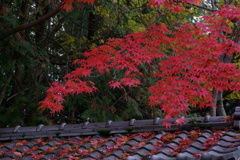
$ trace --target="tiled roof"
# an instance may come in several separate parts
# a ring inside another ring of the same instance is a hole
[[[147,120],[134,120],[120,122],[92,123],[86,122],[82,124],[66,124],[46,126],[42,125],[34,127],[23,127],[17,126],[14,128],[0,128],[0,160],[20,159],[24,160],[41,159],[80,159],[89,160],[94,159],[113,160],[117,159],[138,160],[199,160],[237,160],[240,156],[240,135],[239,131],[240,121],[240,107],[237,107],[233,116],[233,121],[225,121],[232,120],[222,116],[214,117],[207,116],[194,119],[185,119],[188,123],[181,125],[174,124],[168,129],[162,126],[163,120],[158,118]],[[173,118],[172,122],[176,121]]]

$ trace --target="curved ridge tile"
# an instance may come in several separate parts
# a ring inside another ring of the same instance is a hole
[[[219,139],[222,140],[229,142],[240,142],[240,138],[237,139],[227,135],[223,136]]]
[[[233,152],[239,149],[237,148],[239,147],[228,148],[224,148],[219,146],[215,146],[210,149],[208,150],[211,151],[216,151],[214,152],[225,154]]]
[[[191,154],[187,152],[183,152],[185,153],[180,153],[176,156],[176,160],[195,160],[198,159]]]
[[[45,125],[41,124],[37,126],[36,132],[40,132],[42,128],[42,127]]]
[[[176,138],[180,138],[183,139],[188,137],[188,133],[184,132],[181,133],[176,136]]]
[[[198,142],[193,142],[195,143],[190,144],[190,146],[200,150],[204,150],[202,151],[206,150],[202,145],[202,143]]]
[[[190,154],[195,155],[193,154],[198,154],[204,151],[193,147],[188,147],[190,148],[185,149],[183,153],[188,152]]]
[[[223,160],[236,159],[240,157],[240,151],[238,148],[237,150],[229,153],[220,153],[213,151],[209,151],[202,154],[201,159],[202,160],[215,160],[219,159]]]
[[[215,146],[220,146],[225,148],[229,148],[229,146],[233,144],[233,143],[222,140],[218,141],[216,144],[215,142]]]
[[[166,148],[161,149],[159,152],[159,154],[163,154],[167,156],[172,157],[173,155],[174,154],[170,151],[173,149],[169,148],[166,147]]]
[[[143,148],[149,151],[152,151],[156,149],[156,147],[151,144],[147,144],[141,147],[142,148]]]
[[[224,134],[232,137],[240,136],[240,133],[237,133],[233,131],[229,131]]]
[[[59,130],[64,130],[64,128],[67,123],[62,123],[59,128]]]
[[[196,141],[201,143],[201,144],[205,143],[207,138],[203,137],[199,137],[199,139],[198,137]]]
[[[140,149],[136,152],[134,153],[139,155],[142,156],[143,156],[149,153],[149,150],[148,150],[144,148]]]
[[[207,138],[211,136],[211,133],[207,132],[205,132],[198,137],[202,137]]]
[[[20,128],[22,127],[19,125],[15,127],[13,131],[15,133],[19,131],[19,127]]]
[[[176,160],[176,157],[168,156],[162,153],[154,155],[152,155],[150,159],[151,160]]]

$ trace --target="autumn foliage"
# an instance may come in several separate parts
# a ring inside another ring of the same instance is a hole
[[[84,3],[91,4],[92,4],[96,1],[94,0],[63,0],[62,4],[62,8],[66,10],[67,11],[72,10],[72,6],[74,2]]]
[[[189,23],[176,27],[170,31],[165,23],[153,24],[145,31],[127,35],[122,38],[111,39],[105,44],[84,53],[84,59],[75,60],[74,63],[79,66],[76,70],[66,75],[63,83],[54,82],[47,92],[46,97],[41,103],[40,110],[51,109],[52,113],[59,112],[63,109],[62,105],[66,96],[87,93],[92,94],[98,90],[94,83],[87,78],[93,76],[97,73],[102,74],[108,73],[114,75],[112,80],[107,83],[112,89],[117,88],[133,87],[142,83],[141,80],[142,73],[138,67],[144,64],[151,66],[152,62],[158,60],[157,70],[151,75],[155,77],[159,80],[152,86],[148,88],[152,95],[149,98],[149,106],[159,105],[165,114],[165,120],[180,115],[185,115],[188,111],[190,106],[194,106],[202,108],[211,106],[216,107],[213,103],[212,92],[213,88],[220,91],[227,90],[240,90],[240,73],[235,64],[220,62],[220,56],[233,56],[233,53],[239,53],[240,46],[228,37],[232,32],[231,27],[232,23],[239,22],[240,10],[236,6],[228,5],[208,16],[203,16],[201,21],[197,23]],[[152,0],[149,5],[162,5],[177,12],[181,10],[176,9],[178,6],[165,0]],[[124,77],[117,77],[113,74],[116,70],[120,70],[124,72]],[[185,0],[181,3],[199,3],[199,1]],[[74,0],[65,0],[65,4],[71,4]],[[184,122],[181,118],[177,123],[181,124]],[[165,126],[169,126],[168,122],[165,122]],[[85,1],[89,3],[93,3],[93,1]]]

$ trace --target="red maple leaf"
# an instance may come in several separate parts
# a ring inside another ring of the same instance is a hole
[[[89,76],[93,73],[99,75],[108,74],[112,78],[108,84],[112,89],[117,88],[126,89],[123,87],[134,87],[141,83],[142,78],[144,75],[140,68],[144,64],[156,73],[146,75],[156,77],[156,82],[148,88],[150,93],[149,102],[150,106],[154,106],[159,105],[164,112],[166,120],[181,114],[184,115],[189,111],[189,106],[196,106],[200,108],[204,108],[210,106],[215,107],[211,90],[214,89],[218,91],[231,90],[240,90],[239,80],[240,78],[240,73],[235,64],[221,62],[219,57],[226,54],[232,57],[232,53],[239,53],[240,45],[229,39],[232,29],[229,21],[234,20],[239,17],[239,8],[228,4],[212,14],[208,16],[202,16],[202,21],[194,24],[187,23],[174,28],[174,30],[168,30],[167,25],[163,23],[159,25],[154,24],[149,26],[145,31],[127,35],[121,38],[111,39],[105,44],[85,52],[82,59],[73,61],[80,66],[74,71],[65,76],[62,84],[57,82],[53,83],[47,92],[46,97],[41,103],[40,110],[50,109],[54,112],[59,112],[63,108],[62,104],[67,96],[86,93],[91,94],[97,89],[94,83],[86,78],[92,78]],[[161,7],[167,8],[177,12],[181,10],[181,6],[172,1],[162,0],[151,0],[149,4],[156,5],[162,5]],[[177,3],[191,4],[200,2],[200,0],[183,0]],[[70,5],[76,1],[70,0],[65,0],[64,5]],[[95,0],[80,0],[78,1],[91,4]],[[184,119],[179,119],[175,122],[180,125],[184,123]],[[166,121],[162,124],[168,128],[172,125]],[[150,65],[157,60],[159,63],[154,66]],[[163,52],[171,49],[171,54]]]
[[[166,121],[165,121],[162,123],[164,127],[165,126],[167,128],[171,128],[171,123],[170,123]]]
[[[174,122],[177,124],[181,125],[185,123],[185,119],[183,118],[179,118],[181,119],[178,119]]]

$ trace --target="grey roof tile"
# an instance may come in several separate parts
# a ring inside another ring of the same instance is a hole
[[[108,150],[106,146],[103,146],[98,148],[94,151],[97,151],[103,154],[107,152]]]
[[[176,160],[176,157],[168,156],[162,153],[159,153],[161,154],[153,155],[151,156],[150,160]]]
[[[121,157],[124,153],[124,151],[120,149],[118,150],[117,150],[111,153],[113,154],[110,155],[114,155],[116,157]]]
[[[5,158],[1,158],[0,160],[13,160],[9,157],[3,157]]]
[[[207,150],[201,145],[203,144],[199,142],[195,142],[190,145],[190,146],[200,150]]]
[[[51,125],[47,126],[43,126],[41,129],[41,131],[55,131],[59,130],[60,126],[61,125]]]
[[[47,145],[45,145],[40,147],[39,146],[38,150],[45,151],[49,148],[51,147]]]
[[[184,151],[184,153],[187,152],[191,154],[196,154],[201,153],[204,151],[193,147],[190,147],[188,148]]]
[[[171,149],[175,149],[178,145],[178,144],[171,142],[165,145],[162,145],[165,147]]]
[[[0,137],[0,141],[6,141],[11,139],[11,137],[7,136],[5,137]]]
[[[52,154],[56,155],[63,149],[57,148],[59,149],[56,149],[50,152]]]
[[[111,155],[102,159],[105,160],[114,160],[119,158],[113,155]]]
[[[130,140],[136,140],[134,141],[140,142],[144,140],[140,137],[136,136],[137,137],[134,137]]]
[[[34,127],[21,127],[16,131],[19,132],[36,132],[37,128],[36,126]]]
[[[188,136],[188,132],[184,132],[180,133],[180,134],[175,137],[177,138],[181,138],[181,139],[189,137]]]
[[[214,151],[220,153],[224,153],[222,154],[227,153],[233,152],[239,149],[236,147],[230,148],[226,148],[219,146],[215,146],[211,148],[210,151]]]
[[[163,133],[158,134],[153,137],[154,140],[155,138],[158,139],[162,138],[162,137],[165,133],[166,132],[161,132]]]
[[[181,138],[176,138],[171,141],[171,142],[176,144],[179,145]]]
[[[149,155],[145,155],[147,156],[143,156],[142,159],[143,160],[150,160],[151,156]]]
[[[196,160],[199,159],[195,157],[191,154],[187,152],[183,152],[183,153],[178,154],[176,157],[177,160]]]
[[[156,149],[156,147],[151,144],[147,144],[143,146],[140,148],[144,148],[149,151],[152,151]]]
[[[23,153],[27,150],[30,150],[31,148],[27,146],[23,146],[21,147],[16,149],[16,151]]]
[[[16,141],[15,143],[14,141],[4,146],[6,148],[10,150],[14,148],[16,145]]]
[[[240,139],[236,139],[230,136],[224,135],[226,136],[222,136],[220,140],[223,140],[229,142],[240,142]]]
[[[126,144],[118,148],[124,151],[128,151],[127,152],[131,151],[131,147],[133,147],[128,144]]]
[[[158,152],[168,156],[173,156],[172,149],[167,147],[166,147],[162,149]]]
[[[94,159],[99,159],[102,154],[99,152],[97,151],[95,151],[86,156]]]
[[[94,159],[90,157],[86,157],[84,158],[80,160],[94,160]],[[67,158],[67,160],[68,160],[68,159]]]
[[[14,128],[0,129],[0,141],[3,140],[0,144],[0,158],[19,158],[10,150],[13,149],[20,153],[26,153],[22,159],[34,159],[30,156],[33,154],[44,154],[42,159],[56,159],[66,160],[72,157],[88,160],[93,159],[113,160],[116,158],[124,158],[121,156],[128,156],[127,160],[135,159],[148,160],[152,159],[163,160],[208,160],[206,159],[216,160],[220,159],[223,160],[236,159],[240,157],[240,134],[235,130],[214,132],[213,128],[231,128],[232,123],[223,122],[223,117],[211,117],[207,116],[204,123],[204,118],[198,118],[202,120],[199,124],[200,128],[196,125],[189,124],[177,125],[173,124],[171,128],[167,129],[162,125],[163,120],[158,118],[147,120],[133,120],[122,122],[116,122],[110,121],[102,123],[91,123],[87,122],[82,124],[66,124],[47,126],[40,125],[33,127],[22,127],[18,126]],[[97,131],[100,129],[107,129],[111,130],[110,135],[106,138],[102,137]],[[215,136],[214,143],[206,146],[210,138]],[[88,154],[85,158],[83,155],[75,154],[81,150]],[[185,139],[191,139],[192,144],[182,144]],[[169,133],[164,136],[165,132],[174,132],[174,137],[167,137]],[[192,135],[191,131],[192,129],[199,130],[196,135]],[[9,141],[8,143],[4,143],[4,141],[13,139],[19,139],[19,141]],[[5,156],[1,156],[1,151],[6,152],[11,151]],[[211,129],[205,130],[204,126],[211,126]],[[26,140],[22,145],[21,143],[23,139],[28,139],[28,143]],[[240,122],[240,118],[236,119],[237,115],[234,120]],[[132,128],[132,131],[127,131],[127,128]],[[90,137],[81,137],[84,135],[89,136]],[[175,118],[169,121],[174,122]],[[186,121],[190,121],[190,119],[186,119]],[[145,133],[141,133],[144,131],[148,131]],[[219,132],[219,136],[215,134]],[[238,109],[240,113],[240,107]]]
[[[60,148],[63,149],[70,148],[72,147],[68,144],[63,144],[65,145],[61,145]]]
[[[91,145],[91,143],[85,143],[79,147],[83,148],[89,148]]]
[[[103,146],[112,146],[116,143],[115,142],[111,140],[103,144]]]
[[[207,138],[203,137],[199,137],[198,139],[197,137],[197,141],[203,144],[204,143],[205,143]]]
[[[240,136],[240,133],[237,133],[233,131],[229,131],[224,134],[232,137],[239,136]]]
[[[225,160],[232,159],[236,159],[240,157],[240,151],[238,150],[237,150],[233,152],[228,154],[223,154],[213,151],[211,151],[203,153],[202,157],[200,158],[203,160],[221,159]]]
[[[135,140],[131,140],[126,143],[127,144],[130,146],[133,146],[138,144],[139,142]]]
[[[134,153],[139,155],[142,156],[143,156],[149,153],[149,150],[148,150],[144,148],[140,149],[136,152]]]
[[[141,160],[143,158],[141,156],[137,155],[132,155],[134,156],[129,156],[125,159],[128,160]]]
[[[49,155],[45,155],[40,159],[45,160],[50,160],[54,159],[54,156],[56,155],[52,154],[47,154]]]
[[[8,151],[9,151],[9,149],[5,147],[1,147],[3,148],[0,148],[0,153],[3,152],[4,153]]]
[[[69,137],[76,136],[80,136],[82,134],[80,133],[62,133],[58,136],[65,137]]]
[[[202,137],[207,138],[211,136],[212,135],[208,132],[205,132],[199,136]]]
[[[21,158],[21,160],[32,160],[34,159],[30,156],[25,157]]]
[[[229,147],[232,143],[231,142],[227,142],[223,140],[221,140],[216,143],[214,144],[216,145],[227,148],[229,148]],[[234,142],[234,144],[235,144],[235,143]]]

